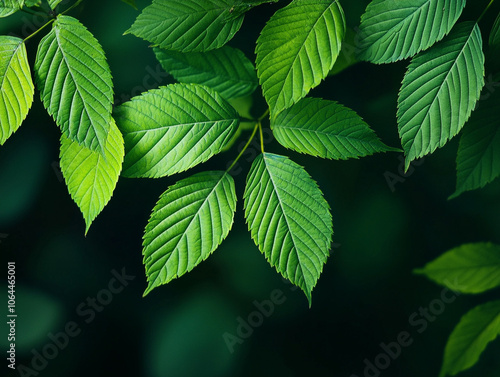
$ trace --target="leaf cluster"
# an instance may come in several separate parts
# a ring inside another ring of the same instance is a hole
[[[48,11],[53,17],[46,25],[52,27],[39,42],[32,73],[25,46],[28,39],[0,36],[0,145],[19,129],[34,100],[35,85],[44,106],[61,131],[60,165],[70,194],[86,220],[86,231],[111,198],[120,176],[130,178],[161,178],[189,170],[226,150],[247,130],[252,131],[245,148],[258,136],[262,149],[249,170],[244,190],[244,214],[252,239],[273,268],[303,290],[309,301],[331,250],[333,223],[329,206],[314,179],[288,156],[278,155],[264,149],[263,127],[268,125],[278,143],[288,150],[326,159],[344,160],[399,150],[384,144],[358,113],[337,102],[308,95],[330,75],[339,73],[348,66],[340,57],[342,49],[355,42],[356,59],[382,65],[411,58],[398,95],[397,126],[408,169],[410,162],[437,150],[462,131],[457,160],[457,188],[454,195],[486,185],[500,174],[498,107],[500,99],[497,92],[481,101],[486,75],[494,67],[499,46],[499,19],[490,34],[487,57],[478,21],[460,21],[466,0],[371,0],[355,33],[347,27],[343,8],[338,0],[294,0],[276,10],[256,39],[254,62],[239,49],[227,44],[242,27],[246,12],[273,1],[225,0],[155,0],[143,9],[126,33],[148,41],[161,65],[178,82],[143,93],[113,108],[113,81],[105,53],[92,33],[77,19],[65,14],[82,1],[57,14],[61,1],[40,2],[5,0],[0,2],[0,18],[21,10]],[[237,206],[236,186],[230,172],[233,165],[225,171],[208,171],[189,176],[166,189],[155,206],[144,232],[143,254],[148,286],[145,293],[190,271],[215,251],[231,230]],[[258,94],[259,87],[269,109],[256,119],[233,104]],[[135,1],[124,1],[134,7]]]

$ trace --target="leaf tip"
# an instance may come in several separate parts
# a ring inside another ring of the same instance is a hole
[[[312,306],[312,290],[303,289],[303,291],[308,301],[309,310]]]
[[[407,156],[405,160],[404,172],[405,174],[407,173],[411,163],[414,160],[412,159],[411,158]]]
[[[144,292],[142,296],[143,298],[147,296],[156,286],[151,283],[149,283],[148,286]]]

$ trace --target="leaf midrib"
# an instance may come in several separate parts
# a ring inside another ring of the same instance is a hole
[[[378,42],[395,29],[399,29],[398,32],[399,33],[402,24],[404,24],[408,19],[412,19],[416,16],[414,15],[418,12],[421,12],[424,7],[428,5],[431,1],[432,0],[428,0],[419,7],[414,7],[398,8],[398,10],[412,9],[415,8],[415,11],[408,16],[403,18],[387,31],[385,32],[386,31],[379,33],[382,37],[376,39],[372,45],[377,42]],[[373,46],[368,46],[371,47]]]
[[[301,42],[301,46],[298,52],[293,59],[289,69],[284,80],[282,80],[282,85],[279,91],[279,94],[276,95],[276,104],[278,99],[282,94],[284,86],[289,79],[289,77],[292,71],[296,61],[299,57],[303,51],[306,42],[309,38],[318,23],[331,8],[331,7],[339,2],[336,0],[333,3],[329,4],[321,14],[316,20]],[[309,56],[308,59],[309,61]]]
[[[203,9],[198,11],[187,13],[182,14],[184,15],[178,15],[171,17],[164,17],[162,21],[156,21],[155,23],[159,25],[163,25],[171,20],[184,19],[197,16],[199,17],[198,14],[207,15],[208,15],[215,12],[220,15],[221,15],[229,8],[225,7],[214,7],[216,8]],[[220,17],[217,17],[214,21],[218,19]],[[153,12],[150,13],[153,14]],[[213,20],[212,23],[213,25]]]
[[[58,46],[58,50],[60,51],[66,65],[68,73],[71,77],[75,86],[75,90],[78,94],[82,102],[84,108],[87,115],[88,120],[90,124],[88,129],[87,129],[85,138],[86,140],[89,133],[90,128],[94,129],[95,136],[91,141],[96,140],[99,147],[103,152],[104,148],[104,145],[99,138],[97,130],[94,124],[93,117],[88,109],[88,103],[84,99],[80,90],[80,84],[77,84],[77,81],[74,76],[71,64],[69,64],[68,59],[64,50],[62,47],[61,40],[62,36],[58,35],[65,29],[62,27],[57,25],[61,24],[57,22],[54,26],[55,34],[55,38],[57,42]],[[100,102],[96,97],[92,95],[93,99],[100,103]],[[68,120],[68,134],[69,132],[70,118]],[[80,40],[84,40],[81,37]]]
[[[142,130],[136,130],[125,133],[128,135],[135,134],[140,134],[150,132],[159,131],[163,131],[168,132],[169,128],[186,127],[193,127],[199,125],[218,125],[218,123],[230,121],[232,123],[238,120],[237,118],[231,118],[227,119],[223,119],[212,121],[195,122],[170,125],[168,125]]]
[[[266,169],[275,192],[278,199],[278,202],[286,222],[287,226],[288,233],[289,233],[292,240],[294,246],[295,252],[299,261],[298,266],[300,269],[302,279],[308,290],[310,288],[305,276],[302,264],[301,257],[300,253],[298,252],[298,248],[296,243],[294,234],[291,229],[285,209],[282,203],[282,200],[272,175],[267,164],[266,160],[268,157],[263,153],[263,158]]]
[[[172,250],[167,258],[167,262],[171,256],[177,248],[183,237],[186,233],[186,230],[189,229],[192,223],[197,216],[199,216],[199,213],[202,207],[204,207],[211,196],[226,176],[227,173],[224,173],[220,178],[217,183],[213,188],[207,195],[205,199],[200,205],[198,209],[189,222],[182,234],[179,238]],[[152,283],[150,284],[155,285],[159,278],[160,274],[159,272]],[[161,271],[167,266],[163,266],[157,271]],[[200,250],[200,256],[203,257],[203,250]],[[151,256],[147,259],[151,259],[152,254]],[[161,222],[160,223],[155,226],[158,226]],[[189,268],[189,265],[186,266]]]
[[[0,88],[3,88],[7,75],[8,71],[11,70],[11,65],[12,61],[17,53],[19,48],[24,42],[21,40],[18,44],[14,49],[12,54],[8,60],[8,62],[6,66],[5,74],[3,75],[2,80],[0,84]]]
[[[361,142],[365,142],[364,140],[359,138],[355,138],[349,135],[342,135],[329,133],[329,132],[313,130],[297,126],[276,125],[275,127],[285,129],[296,130],[304,132],[308,132],[314,134],[318,134],[323,136],[336,138],[341,139],[345,139],[350,140],[350,139]]]
[[[445,85],[448,81],[448,79],[451,74],[456,68],[459,60],[464,54],[466,47],[468,47],[470,41],[475,33],[476,28],[475,25],[472,29],[465,42],[458,52],[450,68],[446,73],[446,74],[434,96],[430,97],[433,99],[424,107],[426,113],[421,123],[419,124],[424,124],[428,120],[431,115],[430,109],[435,103],[437,99],[440,95],[444,89]],[[415,136],[412,140],[411,145],[411,149],[413,149],[415,144],[414,142],[418,136],[422,133],[423,128],[420,126]],[[409,109],[402,113],[406,114]],[[404,126],[408,126],[409,122]],[[416,155],[419,154],[415,151]],[[422,100],[420,98],[419,102]]]

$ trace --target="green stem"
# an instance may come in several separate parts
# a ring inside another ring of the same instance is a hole
[[[263,132],[262,129],[262,125],[260,121],[258,123],[260,138],[261,146],[261,150],[262,154],[266,153],[264,151]]]
[[[260,122],[258,122],[255,126],[250,137],[247,142],[243,149],[240,152],[236,158],[230,166],[226,171],[228,174],[238,161],[249,146],[253,139],[260,125]]]
[[[259,124],[261,122],[262,122],[263,119],[268,116],[270,112],[269,108],[268,108],[263,115],[259,118],[258,119]]]
[[[488,10],[494,2],[496,0],[491,0],[490,2],[480,16],[477,21],[477,23],[479,23]]]
[[[37,30],[30,35],[24,39],[24,43],[25,42],[37,34],[46,27],[51,24],[54,20],[55,19],[51,19]]]
[[[24,39],[24,43],[25,42],[37,34],[46,27],[52,23],[55,19],[51,19],[37,30],[30,35]],[[78,0],[70,7],[60,14],[65,14],[80,4],[83,0]]]

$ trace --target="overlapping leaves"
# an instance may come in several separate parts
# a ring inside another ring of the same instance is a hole
[[[276,114],[297,102],[326,77],[333,66],[339,54],[346,27],[343,10],[337,1],[323,0],[295,0],[287,6],[277,11],[266,25],[258,38],[256,52],[256,64],[259,78],[265,98],[270,107],[272,114]]]
[[[116,108],[117,123],[124,136],[126,151],[123,175],[127,177],[160,177],[177,173],[188,169],[206,160],[220,152],[236,131],[239,123],[238,114],[218,93],[208,87],[191,84],[175,84],[152,90]]]
[[[400,0],[396,1],[378,0],[373,0],[368,6],[362,17],[359,34],[360,38],[360,58],[375,63],[390,63],[413,56],[417,53],[428,48],[448,34],[459,17],[466,4],[466,0]]]
[[[86,223],[86,232],[88,231],[92,222],[103,209],[111,198],[121,171],[124,154],[124,145],[123,138],[114,121],[112,121],[103,152],[91,150],[62,135],[61,140],[60,163],[61,169],[71,196],[82,212]]]
[[[314,98],[306,98],[279,114],[276,119],[271,122],[273,133],[279,143],[288,148],[299,152],[330,159],[345,159],[362,157],[378,152],[393,151],[397,150],[383,144],[365,122],[354,111],[335,102]]]
[[[202,1],[192,0],[153,0],[153,3],[144,9],[132,26],[126,33],[131,33],[162,48],[183,52],[196,51],[207,51],[221,47],[231,39],[241,26],[243,21],[243,15],[231,20],[226,19],[233,4],[234,0],[206,0]]]
[[[398,120],[399,132],[406,157],[406,169],[410,162],[432,152],[442,146],[459,132],[466,122],[475,106],[484,83],[484,56],[482,50],[482,40],[480,31],[477,25],[471,21],[457,25],[445,39],[428,50],[416,56],[412,61],[404,78],[398,101]]]
[[[65,136],[88,148],[103,151],[106,142],[111,121],[113,94],[111,74],[103,51],[97,40],[93,36],[79,21],[71,17],[60,15],[56,20],[50,33],[43,38],[39,45],[35,66],[36,80],[44,106],[53,117]]]
[[[218,92],[226,99],[245,96],[249,95],[254,92],[258,85],[258,81],[253,64],[244,54],[242,51],[228,46],[225,46],[219,49],[201,53],[200,52],[184,53],[157,48],[154,49],[157,58],[165,70],[169,73],[178,81],[184,83],[194,83],[209,86]]]

